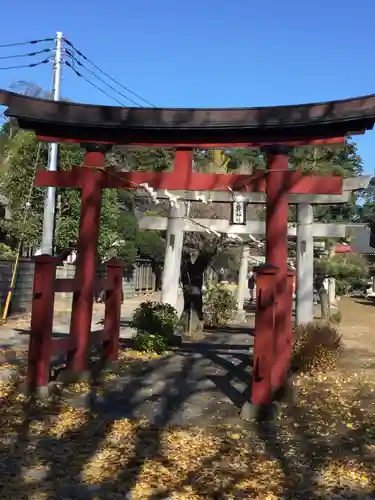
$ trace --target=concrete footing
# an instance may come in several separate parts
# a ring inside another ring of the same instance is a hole
[[[279,408],[277,403],[273,402],[267,405],[261,405],[253,404],[250,402],[245,402],[240,412],[240,418],[247,421],[252,422],[257,422],[269,420],[276,418],[279,412]]]

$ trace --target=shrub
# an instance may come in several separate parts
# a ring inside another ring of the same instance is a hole
[[[160,353],[167,348],[173,336],[179,322],[178,313],[172,305],[155,302],[147,301],[140,304],[140,306],[134,311],[132,320],[130,326],[138,332],[135,338],[136,349],[149,352],[153,350]]]
[[[16,251],[9,246],[4,243],[0,243],[0,258],[6,260],[11,259],[16,257],[17,253]]]
[[[203,311],[205,322],[205,324],[211,327],[216,327],[227,324],[230,319],[232,318],[233,314],[237,307],[237,302],[231,291],[220,285],[208,287],[204,295],[204,302]]]
[[[134,339],[134,348],[139,351],[144,352],[161,354],[166,351],[169,345],[167,339],[161,335],[157,334],[153,334],[148,332],[138,332]]]
[[[308,373],[326,372],[334,369],[337,367],[340,355],[343,349],[343,344],[342,337],[337,330],[332,324],[320,322],[314,322],[304,325],[300,325],[295,327],[293,332],[294,338],[292,356],[292,369],[297,372]]]
[[[340,310],[336,310],[338,311],[333,312],[330,317],[330,322],[334,324],[340,324],[342,319],[342,315]]]

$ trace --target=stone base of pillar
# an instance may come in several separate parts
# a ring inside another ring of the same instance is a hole
[[[246,311],[242,310],[238,310],[234,315],[233,321],[236,323],[246,323],[247,321],[247,315]]]
[[[279,411],[279,406],[275,403],[271,403],[268,405],[257,405],[250,402],[245,402],[241,409],[239,413],[241,419],[251,422],[255,422],[270,421],[278,417]]]

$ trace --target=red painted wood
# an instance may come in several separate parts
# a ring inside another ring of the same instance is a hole
[[[272,391],[271,376],[274,359],[274,338],[275,316],[275,282],[278,268],[265,264],[254,269],[256,276],[257,296],[254,335],[255,335],[254,342],[253,369],[251,399],[252,404],[261,406],[270,404],[272,400]]]
[[[35,264],[32,305],[30,336],[28,356],[27,381],[29,387],[32,391],[39,387],[43,387],[47,386],[49,382],[52,347],[53,312],[54,306],[54,295],[53,291],[57,262],[56,258],[43,255],[34,258]]]
[[[293,291],[295,279],[295,271],[288,271],[287,274],[285,295],[283,298],[283,306],[285,309],[281,312],[285,315],[284,324],[284,330],[280,330],[277,332],[277,326],[275,331],[278,335],[275,340],[275,357],[272,375],[272,385],[275,391],[283,386],[287,378],[291,360],[292,346],[292,330],[293,298]]]
[[[155,189],[203,191],[207,190],[214,191],[218,190],[225,191],[230,187],[234,190],[245,192],[266,192],[266,179],[268,174],[262,171],[255,171],[252,175],[238,174],[220,174],[214,173],[208,174],[196,172],[191,172],[189,176],[186,169],[187,159],[182,160],[186,163],[181,163],[176,159],[174,172],[130,172],[96,171],[95,175],[99,176],[102,188],[135,188],[139,185],[146,182]],[[343,182],[342,177],[332,176],[304,176],[298,171],[287,171],[283,184],[289,193],[294,194],[341,194]],[[59,187],[84,187],[95,169],[76,168],[70,172],[51,172],[43,170],[37,170],[35,184],[40,187],[54,186]],[[183,165],[183,170],[179,171],[179,164]]]
[[[94,290],[97,292],[99,292],[103,290],[107,290],[109,287],[110,286],[107,279],[105,278],[103,279],[96,279],[94,285]]]
[[[63,292],[68,293],[73,292],[79,290],[80,286],[77,280],[68,278],[60,278],[55,280],[54,285],[54,292]]]
[[[52,342],[52,349],[51,354],[52,356],[64,354],[74,350],[77,346],[76,345],[76,338],[70,335],[64,338],[54,339]],[[108,338],[108,333],[103,329],[99,330],[95,330],[90,333],[90,344],[93,343],[105,342]]]
[[[37,171],[36,186],[78,187],[82,189],[81,218],[76,275],[80,288],[74,292],[70,334],[73,340],[70,345],[69,368],[74,371],[81,372],[87,369],[94,291],[99,284],[95,281],[96,263],[96,249],[99,231],[102,188],[135,188],[146,182],[155,189],[203,191],[227,190],[229,186],[235,191],[267,192],[267,262],[276,267],[278,271],[259,273],[259,307],[256,320],[256,338],[254,354],[254,367],[256,374],[260,370],[262,375],[254,378],[252,402],[256,404],[267,404],[272,396],[272,390],[280,387],[285,379],[286,368],[290,355],[290,348],[287,342],[291,315],[287,285],[287,239],[288,193],[299,194],[340,194],[342,190],[342,179],[338,177],[302,176],[301,172],[288,170],[288,157],[285,151],[272,149],[267,152],[267,172],[257,171],[250,175],[232,174],[205,174],[192,171],[192,150],[177,150],[173,172],[168,173],[142,172],[117,172],[113,170],[104,170],[104,152],[87,152],[84,168],[76,168],[69,172],[55,172]],[[106,306],[104,336],[107,340],[103,346],[105,357],[109,360],[117,359],[121,300],[121,288],[116,284],[120,278],[120,267],[111,266],[105,288],[109,291]],[[277,354],[274,366],[274,346]]]
[[[275,287],[275,345],[278,346],[282,341],[283,336],[287,327],[286,294],[287,267],[288,245],[288,201],[287,194],[290,186],[288,177],[284,174],[288,172],[288,155],[284,152],[275,152],[271,150],[266,153],[268,173],[266,196],[267,194],[266,209],[266,262],[271,265],[276,266],[279,270],[276,276]],[[281,379],[274,379],[272,381],[273,387],[277,389],[281,383]]]
[[[121,308],[123,273],[123,264],[120,262],[113,259],[108,262],[107,267],[107,277],[110,288],[107,292],[105,305],[104,329],[107,334],[108,340],[103,343],[103,355],[105,360],[110,362],[117,361],[118,356],[120,328]]]
[[[101,342],[105,342],[109,337],[109,333],[104,329],[100,329],[102,330],[95,330],[91,332],[90,337],[90,343],[92,343],[97,344]]]
[[[75,338],[74,338],[69,335],[70,336],[68,336],[64,338],[54,339],[52,342],[51,352],[51,356],[57,356],[68,353],[71,350],[75,349],[76,345],[75,344]]]
[[[171,175],[176,174],[176,182],[178,178],[182,183],[189,184],[189,180],[193,172],[192,171],[193,154],[192,150],[177,150],[175,154],[173,169]]]
[[[135,142],[124,141],[124,145],[131,147],[148,147],[171,148],[181,148],[204,149],[243,147],[260,148],[267,146],[280,144],[296,147],[302,146],[333,145],[341,144],[345,142],[345,136],[340,137],[311,139],[291,141],[281,143],[277,142],[260,142],[256,141],[244,142],[238,142],[234,143],[230,142],[226,143],[189,143],[185,142],[173,143],[143,142],[139,143]],[[79,144],[84,142],[88,141],[76,138],[65,138],[50,136],[37,135],[37,140],[52,143],[68,143]],[[91,141],[96,144],[114,144],[114,143],[103,141]],[[364,134],[364,131],[359,131],[354,133],[352,135]]]
[[[86,151],[85,165],[82,169],[85,183],[82,187],[80,225],[76,266],[76,278],[80,285],[80,289],[73,294],[72,312],[70,330],[70,336],[75,337],[76,349],[69,356],[69,364],[68,369],[74,372],[83,372],[87,370],[88,356],[88,349],[90,338],[93,304],[96,275],[97,242],[99,237],[103,172],[95,170],[86,165],[94,165],[98,167],[104,167],[105,157],[105,152],[94,152]]]

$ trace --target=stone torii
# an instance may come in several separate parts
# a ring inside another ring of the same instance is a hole
[[[264,235],[266,230],[266,222],[257,220],[249,221],[244,225],[232,225],[228,219],[185,218],[183,207],[172,207],[169,212],[169,217],[143,215],[138,220],[139,230],[154,230],[167,231],[167,239],[165,255],[165,262],[162,285],[162,301],[177,307],[178,294],[183,238],[185,232],[207,232],[225,234],[229,236],[239,236],[245,237],[250,234],[255,236]],[[345,236],[345,225],[316,223],[308,227],[311,237],[330,237],[339,238]],[[242,258],[239,274],[239,283],[246,281],[247,269],[247,263]],[[288,227],[288,236],[298,236],[300,226],[290,223]],[[237,297],[239,309],[243,309],[244,292]],[[172,235],[173,245],[167,243]]]
[[[341,238],[345,237],[345,224],[328,223],[313,223],[313,205],[326,204],[341,204],[349,201],[352,192],[366,188],[370,182],[371,176],[358,176],[351,178],[346,178],[343,182],[343,192],[339,195],[325,195],[293,194],[289,195],[289,204],[297,204],[297,223],[288,225],[288,236],[297,236],[297,261],[296,286],[297,290],[296,305],[296,320],[298,324],[308,323],[314,319],[313,302],[313,237],[326,237]],[[158,216],[141,216],[138,221],[140,229],[145,230],[149,229],[167,231],[167,240],[165,258],[166,266],[163,274],[162,295],[162,301],[176,306],[177,302],[183,238],[184,232],[204,232],[208,229],[220,233],[231,235],[264,235],[266,231],[266,223],[262,221],[249,221],[244,225],[231,224],[228,219],[186,218],[185,207],[171,202],[169,209],[168,217]],[[247,202],[255,204],[263,204],[266,200],[264,193],[233,193],[222,191],[211,191],[204,194],[211,199],[212,203],[232,203],[235,196],[239,195]],[[177,200],[193,202],[197,200],[197,193],[190,191],[171,191],[170,194]],[[241,259],[241,264],[239,272],[239,284],[246,281],[247,269],[246,259]],[[239,312],[243,309],[243,304],[245,291],[243,285],[239,285],[237,300]],[[164,191],[158,190],[153,195],[158,199],[168,199]],[[167,244],[170,240],[174,244]]]

